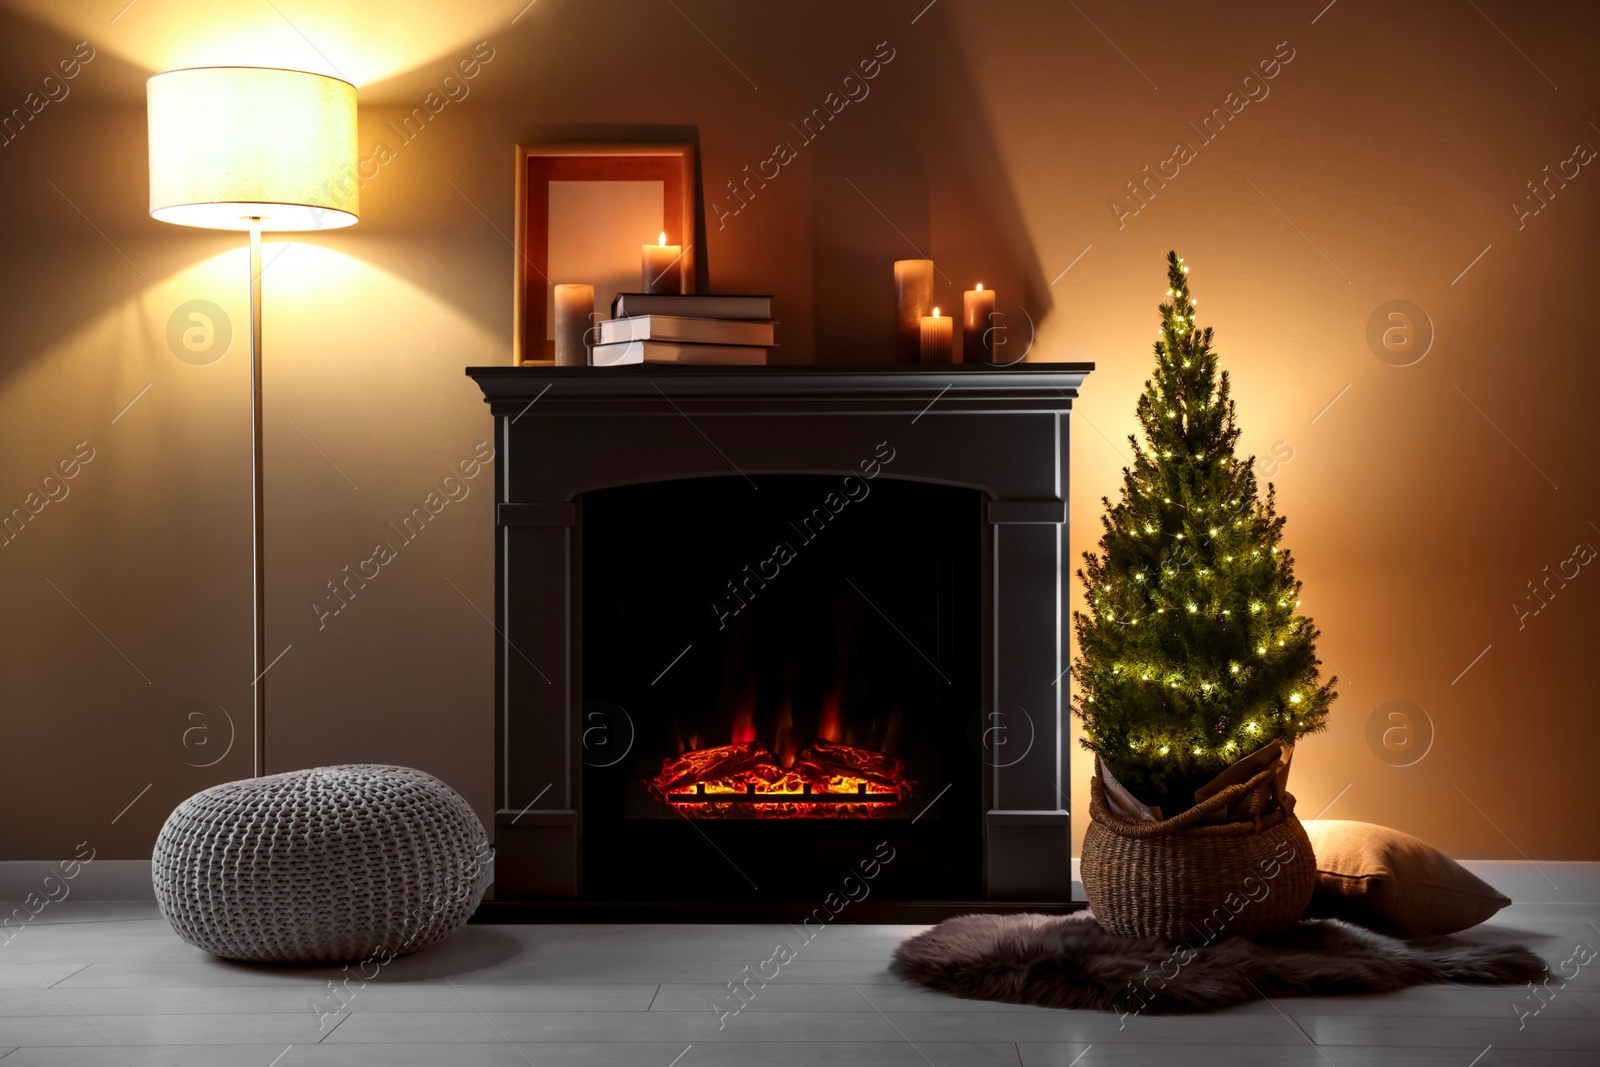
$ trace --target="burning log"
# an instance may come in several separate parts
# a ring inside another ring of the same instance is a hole
[[[654,779],[655,786],[663,793],[692,789],[696,784],[737,783],[742,787],[745,781],[754,780],[760,783],[773,783],[784,777],[784,771],[778,767],[771,753],[757,742],[745,742],[705,749],[692,750],[664,761],[662,773]]]
[[[909,797],[914,784],[905,779],[903,761],[891,756],[819,738],[800,752],[791,768],[781,768],[772,754],[757,742],[739,742],[707,749],[695,749],[664,759],[660,773],[645,783],[666,803],[692,806],[694,817],[880,817]]]
[[[826,790],[852,789],[864,781],[870,791],[898,791],[904,782],[904,766],[902,761],[892,756],[839,743],[818,739],[804,749],[796,759],[794,769],[812,782],[815,789]]]

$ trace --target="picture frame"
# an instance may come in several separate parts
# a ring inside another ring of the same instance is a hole
[[[655,243],[658,231],[665,231],[668,244],[682,244],[681,292],[697,292],[696,242],[700,227],[693,146],[688,144],[520,145],[516,148],[513,365],[554,362],[550,309],[554,284],[576,282],[596,285],[595,308],[598,318],[608,318],[612,293],[637,290],[641,245]],[[646,221],[652,223],[659,185],[659,225],[643,228]],[[553,272],[600,274],[605,277],[558,277]]]

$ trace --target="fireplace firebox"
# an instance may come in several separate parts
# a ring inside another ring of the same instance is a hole
[[[801,896],[819,896],[878,841],[887,842],[897,858],[885,867],[877,892],[963,900],[981,893],[980,752],[965,749],[967,722],[980,716],[980,498],[975,489],[893,480],[894,446],[887,442],[867,456],[872,475],[734,475],[601,489],[581,498],[582,669],[583,869],[586,895],[625,899],[638,892],[639,869],[679,871],[651,895],[665,899],[760,898],[764,882]],[[706,851],[701,832],[723,841],[727,856],[684,867],[683,859]]]
[[[1066,799],[1067,417],[1089,364],[1030,364],[1022,366],[471,368],[496,418],[496,898],[501,901],[672,902],[743,905],[821,899],[863,862],[871,862],[877,901],[1064,901],[1070,898],[1070,821]]]

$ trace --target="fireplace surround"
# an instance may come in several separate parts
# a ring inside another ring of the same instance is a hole
[[[1067,773],[1068,415],[1090,363],[1009,366],[471,367],[495,420],[496,901],[752,907],[820,898],[861,862],[872,862],[877,902],[1059,902],[1071,899]]]

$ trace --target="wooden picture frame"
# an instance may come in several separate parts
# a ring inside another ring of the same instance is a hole
[[[696,292],[696,240],[701,228],[695,189],[694,147],[686,144],[647,145],[521,145],[516,148],[513,365],[553,362],[553,342],[549,338],[547,303],[550,287],[561,282],[587,282],[587,278],[548,278],[551,230],[551,182],[662,182],[662,224],[669,244],[682,244],[682,293]],[[609,307],[601,307],[597,298],[596,313],[609,318]],[[653,235],[641,235],[638,244],[652,243]]]

